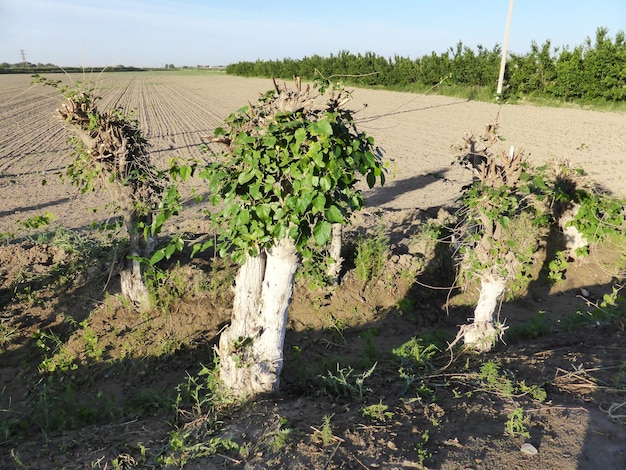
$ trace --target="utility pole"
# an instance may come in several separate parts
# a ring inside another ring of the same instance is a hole
[[[513,8],[514,4],[514,0],[510,0],[507,20],[501,61],[497,89],[497,93],[498,99],[502,93],[504,74],[505,70],[508,47],[508,42]]]
[[[24,50],[22,48],[20,51],[22,59],[22,63],[26,63],[26,55]]]

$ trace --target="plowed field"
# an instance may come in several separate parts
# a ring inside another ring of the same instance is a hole
[[[291,306],[282,394],[241,407],[217,427],[213,435],[238,443],[239,452],[220,448],[210,456],[189,462],[184,468],[419,468],[466,469],[573,469],[626,468],[626,431],[623,417],[626,400],[624,318],[608,325],[586,323],[569,330],[559,323],[563,318],[583,318],[615,284],[624,284],[623,274],[607,269],[606,259],[598,255],[571,267],[564,282],[554,287],[537,286],[525,297],[501,306],[512,330],[541,319],[536,339],[530,329],[483,357],[437,358],[426,394],[410,376],[400,380],[397,363],[390,359],[391,350],[432,327],[452,333],[471,311],[460,303],[446,310],[447,292],[429,290],[421,284],[395,285],[391,276],[365,286],[348,272],[340,289],[329,297],[298,286]],[[203,289],[165,309],[142,316],[104,294],[120,292],[107,264],[92,264],[79,273],[55,269],[74,255],[62,249],[33,241],[34,230],[19,223],[48,211],[56,217],[53,225],[80,230],[109,217],[108,195],[98,190],[84,195],[61,178],[72,157],[68,130],[55,114],[63,99],[56,90],[32,83],[26,75],[0,75],[0,358],[0,468],[155,468],[169,441],[169,432],[183,425],[172,416],[173,393],[203,363],[210,363],[210,346],[228,316],[230,292],[226,283],[217,294],[210,289],[215,260],[200,258],[182,267],[208,275]],[[359,127],[374,137],[391,165],[388,185],[365,192],[367,205],[348,232],[386,227],[390,238],[389,272],[398,272],[409,253],[413,256],[417,226],[443,208],[453,208],[462,186],[471,175],[451,163],[465,132],[479,133],[498,116],[504,146],[522,146],[534,165],[565,159],[585,169],[592,179],[609,191],[626,197],[626,114],[575,109],[481,103],[447,97],[356,89],[351,102]],[[92,77],[102,97],[101,108],[114,104],[135,111],[157,165],[165,166],[172,157],[205,159],[198,146],[231,113],[273,86],[270,80],[237,78],[214,73],[144,73],[107,73]],[[501,365],[503,376],[543,386],[548,400],[540,402],[487,390],[468,378],[488,359]],[[320,384],[325,373],[311,375],[310,368],[322,364],[328,373],[339,374],[339,362],[363,371],[375,363],[377,368],[361,398],[350,395],[329,398]],[[504,432],[512,411],[523,407],[528,437]],[[72,361],[78,368],[41,374],[41,364],[56,354]],[[180,222],[203,224],[201,209],[190,204]],[[367,419],[362,410],[365,405],[384,404],[390,414]],[[520,451],[522,443],[531,443],[539,452],[531,456]],[[320,437],[325,417],[329,417],[331,437]],[[287,425],[291,432],[280,446],[276,440]],[[64,82],[91,78],[58,74]],[[193,277],[175,289],[192,289]],[[626,252],[626,247],[617,247],[613,259]],[[606,410],[619,403],[612,420]],[[80,402],[82,415],[72,420]],[[438,281],[425,275],[423,283]]]

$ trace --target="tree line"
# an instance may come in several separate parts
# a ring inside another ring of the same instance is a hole
[[[67,67],[63,67],[50,63],[45,64],[41,63],[22,62],[13,64],[3,61],[0,65],[0,74],[16,74],[20,73],[29,74],[54,73],[64,72],[67,73],[81,73],[87,70],[96,73],[108,71],[114,72],[129,71],[133,72],[146,70],[148,69],[138,67],[121,65],[101,67],[79,67],[73,66]]]
[[[426,89],[437,85],[446,86],[455,85],[469,87],[480,87],[496,92],[502,49],[498,44],[490,50],[479,44],[475,50],[460,42],[439,55],[434,52],[417,59],[397,55],[387,58],[371,52],[354,54],[344,50],[326,57],[315,55],[298,59],[243,61],[229,65],[225,71],[229,74],[248,77],[252,76],[288,79],[298,76],[305,80],[343,76],[346,83],[357,86],[382,86],[392,88],[411,87],[415,89]],[[621,30],[611,39],[607,28],[601,27],[596,30],[595,39],[588,37],[584,43],[571,49],[567,46],[554,47],[549,39],[540,46],[534,40],[527,54],[510,54],[505,71],[505,97],[514,98],[525,96],[548,97],[567,101],[578,100],[594,100],[621,101],[626,100],[626,36]]]

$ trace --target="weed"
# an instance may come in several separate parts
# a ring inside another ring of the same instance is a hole
[[[400,299],[396,304],[397,307],[401,314],[408,314],[414,311],[416,303],[415,299],[410,298],[406,297],[407,298]]]
[[[410,370],[400,367],[398,370],[398,376],[403,382],[403,386],[400,395],[404,396],[409,389],[413,387],[418,399],[427,398],[432,399],[434,396],[434,391],[428,387],[422,375],[417,375]]]
[[[493,361],[490,360],[481,365],[479,374],[478,375],[478,379],[481,384],[486,390],[499,393],[504,396],[509,397],[513,396],[515,388],[512,380],[503,373],[501,374],[500,365]]]
[[[389,239],[384,233],[384,228],[380,227],[376,235],[368,237],[361,234],[357,239],[356,243],[355,260],[354,258],[357,278],[365,283],[381,275],[386,262],[389,246]]]
[[[509,414],[506,422],[505,423],[505,433],[511,437],[520,436],[528,439],[530,438],[530,434],[527,429],[527,425],[529,424],[529,418],[525,414],[523,408],[518,407]]]
[[[0,243],[7,245],[12,242],[15,238],[15,233],[11,232],[0,232]]]
[[[567,256],[564,251],[557,251],[555,256],[548,264],[548,278],[551,284],[555,284],[563,281],[565,272],[566,272],[568,265]]]
[[[83,328],[82,337],[85,343],[85,349],[87,356],[96,361],[101,361],[104,352],[104,348],[98,346],[98,337],[94,330],[90,328],[87,320],[84,320],[78,324]]]
[[[35,345],[39,348],[43,355],[43,359],[38,368],[41,373],[49,372],[75,370],[79,366],[74,362],[75,358],[67,349],[66,345],[57,334],[50,330],[43,330],[37,329],[33,336],[35,341]]]
[[[346,329],[348,325],[348,319],[344,317],[336,317],[331,313],[327,316],[329,317],[330,327],[333,332],[337,337],[341,344],[345,344],[346,342],[345,336],[344,334]]]
[[[440,350],[436,345],[431,343],[429,344],[423,338],[412,338],[412,339],[400,346],[392,350],[392,354],[403,364],[415,368],[429,370],[433,369],[432,359],[435,357]]]
[[[284,449],[291,440],[292,429],[289,427],[289,423],[287,419],[282,417],[279,417],[276,431],[273,435],[270,443],[270,447],[273,451],[278,452]]]
[[[7,319],[3,318],[0,321],[0,350],[4,350],[11,342],[16,333],[19,331],[19,328],[12,325],[10,323]]]
[[[380,351],[376,347],[373,342],[373,339],[378,335],[378,331],[375,329],[369,329],[365,331],[360,333],[358,337],[362,338],[365,342],[362,353],[363,358],[369,361],[375,361],[380,359],[382,355]]]
[[[626,389],[626,361],[620,365],[617,373],[615,373],[611,380],[613,387],[617,389]]]
[[[19,468],[27,468],[27,467],[22,461],[19,455],[15,450],[16,449],[11,449],[11,456],[13,459],[18,469]]]
[[[369,388],[364,386],[365,380],[371,376],[377,366],[376,362],[370,369],[353,378],[352,375],[354,371],[351,367],[345,368],[339,368],[339,364],[337,364],[337,375],[333,375],[329,370],[326,376],[321,376],[320,393],[331,396],[342,397],[350,397],[360,401],[364,399],[365,395],[373,391]]]
[[[425,462],[432,457],[432,454],[427,450],[426,445],[429,441],[430,437],[428,430],[425,430],[420,436],[420,441],[416,444],[415,449],[417,453],[418,457],[418,461],[421,467],[424,468]]]
[[[151,304],[156,306],[160,309],[162,313],[167,314],[172,310],[175,303],[181,300],[186,290],[187,280],[182,277],[176,268],[168,271],[163,271],[154,266],[146,271],[145,280],[151,296]]]
[[[170,433],[169,442],[169,449],[160,458],[161,463],[167,465],[176,465],[181,467],[191,460],[214,454],[222,450],[235,450],[240,447],[232,440],[211,436],[221,427],[221,418],[236,405],[240,402],[224,392],[220,386],[216,368],[210,368],[203,366],[196,376],[188,375],[187,381],[180,384],[177,388],[177,395],[174,406],[177,416],[184,424]]]
[[[525,338],[536,339],[549,333],[550,328],[546,321],[544,311],[539,311],[536,316],[532,318],[526,325],[513,328],[509,331],[509,337],[520,338]]]
[[[37,425],[43,433],[74,429],[83,426],[101,422],[105,419],[118,417],[123,414],[123,409],[116,405],[114,397],[107,396],[101,390],[90,396],[83,393],[79,395],[70,383],[66,383],[64,388],[59,388],[53,379],[41,380],[31,392],[31,403],[32,411],[26,419]]]
[[[326,446],[330,444],[334,441],[334,437],[333,432],[331,420],[334,415],[324,415],[322,423],[320,430],[315,430],[314,439],[322,443],[322,445]]]
[[[491,360],[489,360],[480,367],[480,371],[477,375],[477,380],[481,389],[498,395],[510,398],[513,397],[528,396],[535,400],[543,402],[547,398],[547,394],[544,388],[538,385],[526,385],[525,381],[517,381],[511,372],[502,371],[499,364]]]
[[[368,418],[374,421],[385,422],[393,418],[394,413],[389,411],[388,410],[388,406],[383,404],[382,400],[377,404],[371,405],[361,408],[361,413],[363,417]]]
[[[55,220],[55,216],[51,213],[47,211],[43,212],[45,213],[39,215],[27,218],[28,219],[18,221],[17,223],[25,228],[30,229],[38,229],[50,225],[51,222]]]

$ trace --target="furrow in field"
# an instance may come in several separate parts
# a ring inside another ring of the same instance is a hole
[[[65,131],[63,123],[58,118],[56,111],[61,102],[55,95],[49,96],[38,94],[33,95],[32,90],[20,95],[19,99],[14,99],[11,106],[3,106],[0,110],[0,169],[4,173],[15,174],[51,170],[64,166],[62,150],[67,150],[66,140],[70,133]]]

